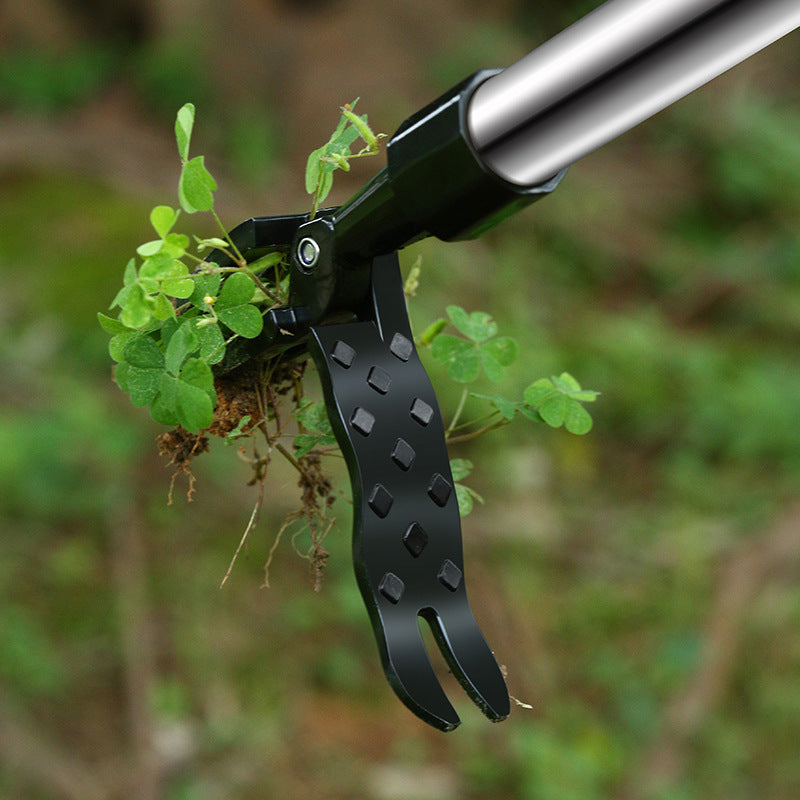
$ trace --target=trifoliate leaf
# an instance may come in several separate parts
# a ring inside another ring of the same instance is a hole
[[[159,205],[152,209],[150,217],[151,224],[159,236],[163,239],[167,236],[177,220],[179,212],[166,205]]]
[[[206,168],[204,162],[204,156],[198,156],[183,165],[179,182],[179,198],[182,208],[188,213],[194,213],[198,211],[207,211],[213,208],[214,204],[213,192],[217,187],[216,181]]]
[[[178,111],[175,126],[175,132],[178,151],[182,162],[186,162],[188,158],[189,149],[195,116],[195,108],[193,104],[187,103]]]

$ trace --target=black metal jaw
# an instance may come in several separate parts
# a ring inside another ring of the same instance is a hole
[[[509,698],[501,671],[472,614],[466,593],[459,513],[445,441],[444,429],[434,390],[413,344],[397,257],[393,254],[376,258],[372,265],[368,301],[357,322],[312,326],[309,347],[321,376],[329,416],[349,469],[354,503],[353,556],[357,580],[373,626],[387,678],[402,702],[429,724],[446,731],[455,728],[460,721],[436,677],[422,639],[418,617],[423,617],[430,625],[446,661],[471,698],[492,721],[500,721],[509,715]]]

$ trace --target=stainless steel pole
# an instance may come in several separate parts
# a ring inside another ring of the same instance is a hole
[[[800,0],[611,0],[482,85],[474,91],[467,113],[467,127],[472,143],[484,164],[501,177],[521,187],[542,184],[558,172],[800,26]]]

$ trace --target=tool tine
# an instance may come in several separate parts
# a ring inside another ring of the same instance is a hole
[[[460,719],[445,694],[429,660],[416,616],[397,612],[384,619],[383,632],[379,642],[386,675],[393,689],[403,703],[414,713],[433,726],[444,731],[449,731],[460,725]]]
[[[429,623],[435,638],[448,664],[456,677],[469,696],[489,719],[495,722],[504,720],[510,714],[510,700],[502,673],[474,618],[464,594],[463,601],[445,605],[444,617],[439,611],[431,608],[423,610],[421,614]]]

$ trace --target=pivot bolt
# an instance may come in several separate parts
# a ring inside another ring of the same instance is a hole
[[[297,246],[296,255],[298,261],[303,268],[308,269],[313,269],[319,260],[320,252],[320,248],[317,242],[311,238],[307,237],[300,240]]]

